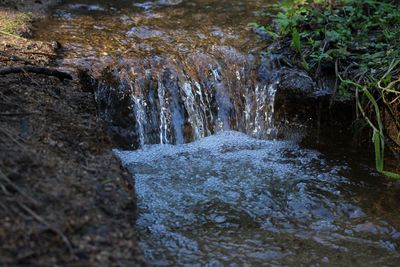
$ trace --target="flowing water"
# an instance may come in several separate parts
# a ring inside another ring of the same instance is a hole
[[[117,5],[104,1],[86,1],[81,2],[69,1],[55,11],[55,17],[38,25],[37,39],[60,40],[64,47],[64,54],[59,63],[65,67],[76,66],[90,67],[99,80],[97,95],[101,114],[112,123],[114,132],[119,134],[123,132],[133,143],[132,148],[140,147],[144,144],[165,143],[183,144],[213,134],[221,130],[238,130],[259,138],[274,136],[273,121],[273,102],[277,84],[275,69],[279,68],[279,60],[271,55],[260,55],[260,47],[265,46],[246,25],[250,22],[260,19],[254,15],[267,2],[262,0],[240,1],[195,0],[197,1],[162,1],[146,2],[122,1]],[[124,119],[120,119],[119,113],[129,114]],[[126,109],[122,111],[122,98],[124,98]],[[105,64],[113,67],[104,70]],[[119,123],[129,117],[129,122]]]
[[[278,82],[276,74],[280,66],[278,57],[260,52],[264,45],[246,26],[248,22],[261,20],[255,15],[269,0],[173,0],[145,1],[67,0],[55,9],[53,17],[37,24],[36,37],[41,40],[58,40],[63,45],[62,56],[58,60],[59,66],[66,68],[87,67],[97,79],[96,97],[99,104],[99,114],[110,123],[110,130],[125,137],[135,151],[114,150],[135,177],[139,209],[137,225],[141,245],[149,264],[159,266],[298,266],[304,265],[375,266],[397,266],[400,261],[400,189],[392,186],[356,159],[335,159],[313,150],[301,148],[293,142],[264,140],[274,136],[274,97]]]
[[[142,239],[141,243],[149,263],[156,265],[233,266],[299,266],[303,265],[376,266],[396,266],[400,261],[399,209],[397,204],[388,202],[390,193],[399,194],[384,186],[376,186],[365,178],[371,175],[368,170],[356,170],[344,161],[331,160],[316,151],[299,148],[296,144],[282,141],[266,141],[254,139],[242,133],[228,131],[185,145],[153,145],[137,151],[117,151],[117,153],[136,178],[136,189],[140,200],[138,226]],[[376,180],[380,177],[371,177]]]

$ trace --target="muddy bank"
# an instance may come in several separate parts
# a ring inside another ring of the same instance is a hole
[[[137,237],[133,227],[135,222],[136,200],[131,177],[111,152],[112,144],[105,133],[102,123],[97,121],[93,93],[82,91],[81,86],[77,81],[31,73],[0,75],[0,245],[0,266],[49,266],[78,264],[82,266],[131,266],[144,264],[136,242]],[[56,54],[57,45],[31,41],[0,35],[0,69],[12,67],[30,66],[48,68]]]

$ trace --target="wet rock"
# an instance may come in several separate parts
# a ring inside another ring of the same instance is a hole
[[[107,124],[108,131],[115,144],[122,148],[131,149],[135,149],[139,147],[138,139],[138,134],[135,125],[136,118],[132,106],[132,101],[130,88],[128,84],[118,81],[116,76],[119,70],[111,70],[107,68],[103,73],[102,79],[98,84],[95,94],[98,114],[100,118],[104,120]]]
[[[326,102],[326,97],[317,96],[317,83],[305,72],[297,69],[283,68],[279,71],[279,82],[275,98],[275,118],[276,122],[286,126],[287,123],[293,123],[303,125],[308,125],[317,119],[318,108],[320,104]]]
[[[295,69],[283,68],[278,72],[280,72],[279,83],[277,94],[277,98],[279,97],[290,98],[314,98],[318,96],[316,93],[317,91],[317,86],[313,79],[304,71],[299,70]]]
[[[161,5],[177,5],[183,2],[183,0],[160,0],[159,3]]]
[[[90,72],[86,69],[79,69],[77,70],[77,74],[81,87],[82,91],[94,93],[95,88],[97,83],[97,80],[88,73]]]
[[[265,41],[272,41],[273,39],[270,34],[264,31],[262,27],[255,27],[257,28],[252,28],[253,32],[261,39]]]
[[[71,4],[69,9],[76,10],[84,12],[94,12],[105,11],[105,8],[99,5],[95,4]]]
[[[153,38],[159,37],[163,37],[164,34],[161,31],[153,29],[147,26],[144,26],[140,27],[134,27],[129,30],[126,34],[129,37],[135,37],[140,39]]]
[[[332,71],[329,70],[321,73],[317,80],[313,79],[308,73],[300,69],[284,67],[279,70],[279,83],[275,97],[275,102],[274,106],[275,112],[275,124],[279,131],[278,136],[285,139],[292,135],[298,136],[299,133],[303,140],[308,136],[313,135],[314,142],[321,136],[332,133],[333,128],[335,132],[342,131],[350,132],[350,126],[353,120],[353,115],[354,108],[352,99],[338,96],[335,89],[336,83],[336,78]]]

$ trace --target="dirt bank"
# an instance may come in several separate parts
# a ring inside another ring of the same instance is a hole
[[[0,75],[0,266],[128,266],[143,265],[143,260],[136,241],[137,237],[133,227],[135,218],[136,201],[131,177],[122,167],[111,151],[112,145],[105,133],[102,123],[97,120],[94,100],[92,92],[84,92],[76,79],[70,80],[28,72],[24,73],[26,69],[21,73]],[[48,68],[56,54],[57,45],[30,41],[0,34],[0,71],[12,67],[23,67],[30,66]],[[41,15],[49,1],[42,1],[41,8],[33,11]],[[11,11],[0,7],[0,13]],[[21,27],[30,28],[27,23]]]

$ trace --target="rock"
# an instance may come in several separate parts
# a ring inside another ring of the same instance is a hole
[[[286,68],[282,68],[279,72],[279,84],[277,94],[277,96],[282,95],[281,97],[288,98],[304,99],[305,98],[314,98],[318,96],[315,93],[317,92],[317,86],[313,79],[304,71],[299,70],[295,69]]]
[[[344,98],[337,95],[335,88],[336,78],[333,71],[329,70],[322,72],[318,81],[315,80],[303,70],[292,68],[284,67],[279,70],[278,86],[276,94],[274,107],[275,113],[274,117],[275,121],[275,125],[279,130],[278,137],[286,139],[293,135],[301,134],[301,139],[307,136],[312,136],[313,142],[326,133],[330,135],[334,132],[343,131],[349,132],[353,118],[354,105],[352,98]]]
[[[89,70],[85,69],[78,69],[77,72],[77,76],[79,80],[81,87],[81,88],[83,92],[87,92],[94,93],[94,91],[97,85],[97,80],[89,74]]]
[[[316,82],[304,71],[285,67],[279,70],[279,78],[277,91],[275,97],[275,120],[278,122],[293,123],[305,125],[309,124],[311,120],[315,120],[319,104],[326,103],[326,97],[318,96],[318,89]]]
[[[118,80],[117,75],[118,70],[111,70],[110,68],[106,68],[97,86],[95,94],[97,106],[98,116],[105,121],[107,125],[108,131],[115,144],[122,148],[129,149],[136,149],[140,146],[138,142],[139,138],[136,127],[136,117],[132,106],[131,87]]]

